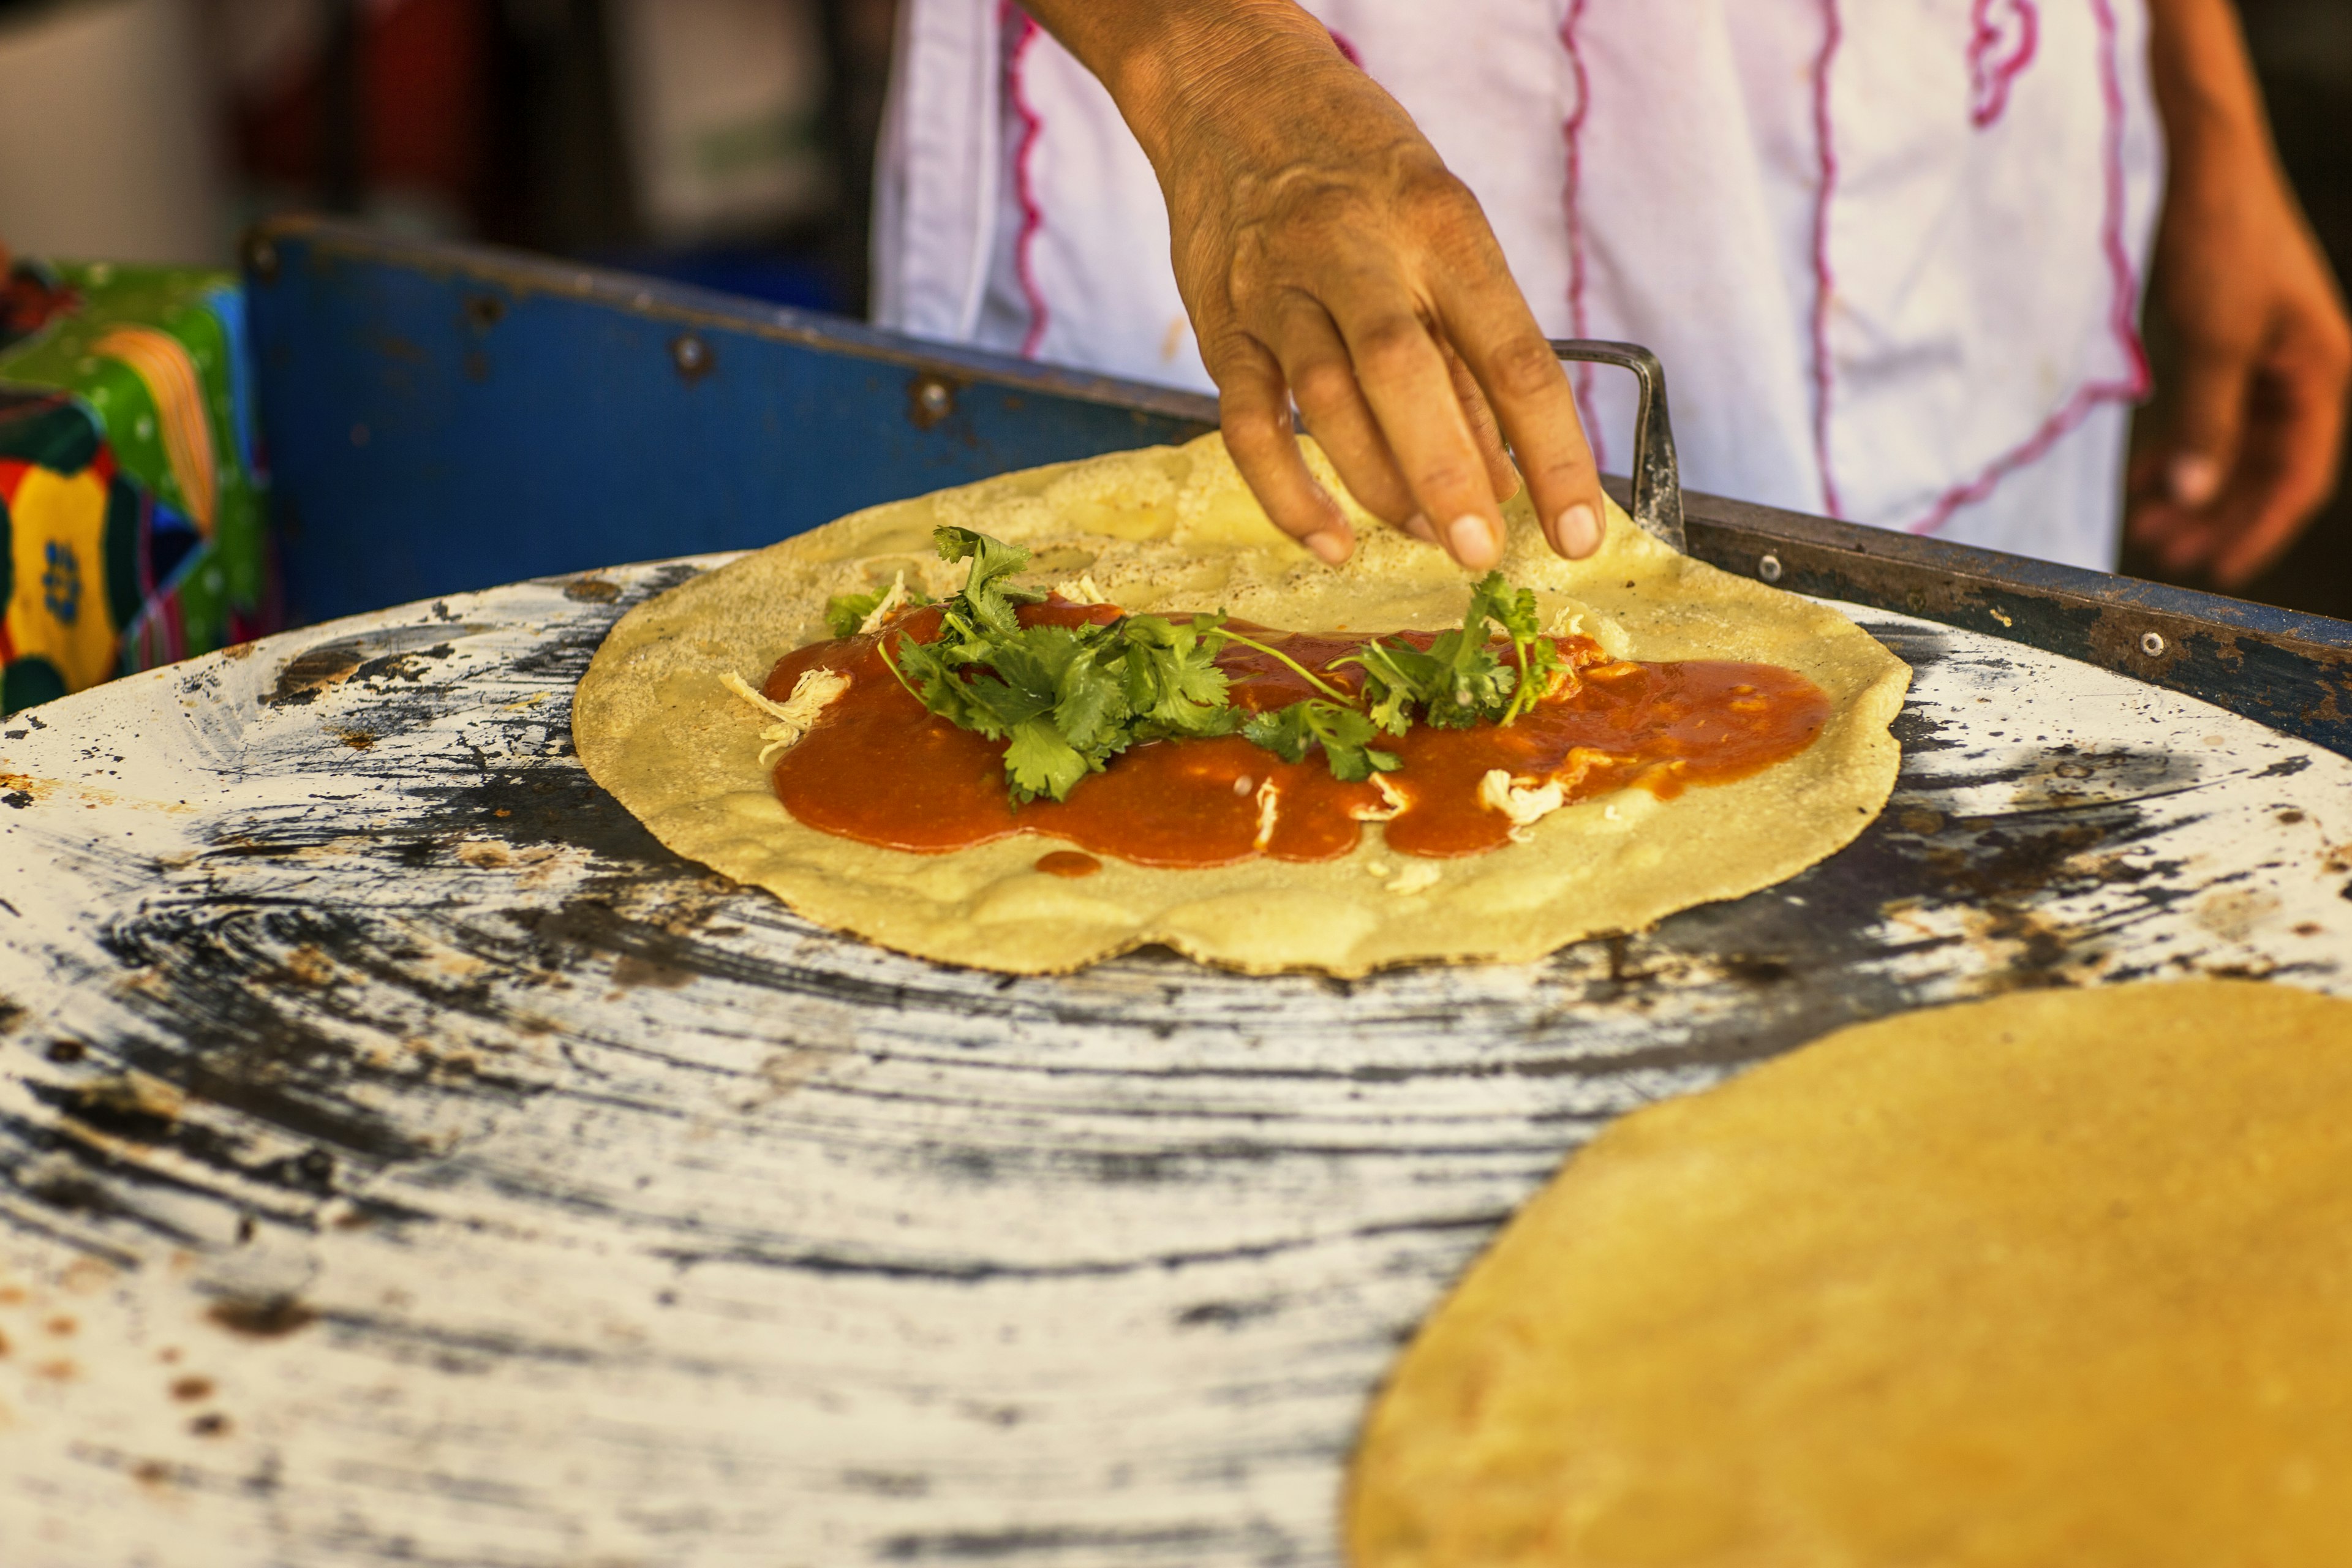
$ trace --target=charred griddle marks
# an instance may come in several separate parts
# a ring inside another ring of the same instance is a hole
[[[349,679],[363,661],[357,638],[324,644],[302,651],[283,668],[272,694],[261,700],[264,706],[308,705],[315,701],[320,692]]]
[[[1139,1549],[1150,1549],[1162,1561],[1171,1551],[1181,1548],[1187,1555],[1204,1558],[1210,1554],[1255,1562],[1288,1562],[1297,1554],[1297,1543],[1265,1526],[1253,1522],[1234,1530],[1199,1524],[1118,1528],[1088,1526],[1016,1527],[994,1531],[951,1531],[900,1533],[885,1537],[878,1544],[878,1557],[889,1563],[952,1562],[1034,1562],[1050,1553],[1058,1560],[1112,1552],[1125,1557]]]
[[[223,1298],[215,1301],[205,1315],[215,1324],[244,1338],[274,1339],[290,1335],[320,1321],[320,1311],[291,1296],[275,1296],[258,1299]]]
[[[265,707],[305,706],[314,703],[324,691],[350,680],[418,679],[425,667],[413,661],[446,659],[456,649],[451,635],[467,636],[484,628],[463,623],[457,625],[397,627],[317,644],[301,651],[282,669],[273,690],[260,700]]]
[[[4,993],[0,993],[0,1037],[12,1033],[27,1016],[27,1010]]]
[[[268,950],[314,946],[328,956],[348,952],[369,941],[370,925],[355,913],[301,908],[256,909],[194,904],[152,906],[101,934],[105,946],[126,968],[149,972],[157,983],[121,990],[121,1001],[161,1037],[124,1040],[117,1047],[124,1061],[192,1095],[254,1117],[297,1138],[387,1163],[422,1159],[431,1151],[378,1114],[352,1103],[344,1092],[349,1079],[373,1075],[345,1044],[301,1016],[332,993],[303,984],[300,996],[275,994],[261,976],[275,968]]]
[[[709,1264],[730,1264],[822,1276],[898,1279],[965,1287],[993,1282],[1116,1277],[1258,1259],[1389,1237],[1491,1232],[1510,1217],[1509,1208],[1361,1225],[1331,1234],[1289,1237],[1215,1248],[1190,1249],[1118,1258],[1087,1259],[1037,1265],[1003,1264],[982,1259],[921,1259],[854,1256],[820,1247],[788,1251],[749,1247],[708,1249],[652,1248],[648,1254],[688,1268]]]
[[[1286,1304],[1277,1298],[1250,1301],[1213,1300],[1197,1303],[1175,1312],[1172,1321],[1179,1329],[1211,1327],[1231,1330],[1242,1324],[1273,1315]]]

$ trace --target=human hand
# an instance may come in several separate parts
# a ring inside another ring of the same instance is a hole
[[[2202,574],[2222,589],[2241,588],[2278,559],[2328,498],[2336,482],[2352,373],[2352,328],[2334,278],[2278,169],[2249,72],[2220,72],[2237,39],[2201,6],[2175,25],[2206,29],[2168,83],[2162,50],[2157,63],[2173,162],[2157,244],[2158,310],[2179,347],[2172,384],[2159,389],[2157,437],[2134,455],[2129,479],[2129,534],[2169,572]],[[2160,32],[2174,7],[2195,0],[2158,7]]]
[[[1352,531],[1339,508],[1312,478],[1291,435],[1293,400],[1349,490],[1368,511],[1442,548],[1471,571],[1491,569],[1502,553],[1501,502],[1525,483],[1553,548],[1572,558],[1591,554],[1601,541],[1601,490],[1569,383],[1516,285],[1482,212],[1396,101],[1340,54],[1325,29],[1287,0],[1128,6],[1044,0],[1031,9],[1106,80],[1157,170],[1169,205],[1177,280],[1220,397],[1223,430],[1235,463],[1276,523],[1335,565],[1353,552]]]

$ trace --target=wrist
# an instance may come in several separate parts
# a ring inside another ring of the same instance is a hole
[[[1170,143],[1198,129],[1221,122],[1229,131],[1248,119],[1236,120],[1234,100],[1255,82],[1284,79],[1283,63],[1323,64],[1339,58],[1328,31],[1292,0],[1028,0],[1031,14],[1102,81],[1155,167],[1165,171]]]

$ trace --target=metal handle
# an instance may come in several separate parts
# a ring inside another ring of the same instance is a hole
[[[1637,525],[1680,553],[1687,553],[1677,458],[1671,429],[1664,376],[1659,359],[1644,346],[1627,342],[1590,340],[1552,340],[1549,346],[1561,361],[1606,364],[1632,371],[1639,384],[1631,512]]]

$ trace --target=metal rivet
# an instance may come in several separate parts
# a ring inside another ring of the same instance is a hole
[[[948,417],[954,412],[956,398],[955,386],[937,374],[924,374],[916,377],[909,386],[909,418],[919,428],[928,430]]]
[[[1783,570],[1782,563],[1775,554],[1768,553],[1760,558],[1758,567],[1758,574],[1765,583],[1777,583],[1782,575]]]
[[[2163,636],[2154,631],[2148,631],[2142,636],[2139,642],[2140,648],[2144,655],[2152,658],[2160,657],[2165,653],[2167,645]]]
[[[674,363],[679,374],[690,380],[697,379],[711,367],[712,354],[708,343],[696,333],[689,332],[681,335],[672,341],[671,351]]]

